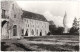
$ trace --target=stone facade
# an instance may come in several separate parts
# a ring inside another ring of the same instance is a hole
[[[1,24],[2,22],[1,27],[1,37],[2,39],[6,39],[19,38],[23,35],[28,36],[43,36],[47,35],[47,34],[49,30],[49,23],[48,22],[43,20],[44,19],[46,18],[44,18],[40,20],[34,19],[34,17],[39,18],[41,18],[42,15],[38,14],[34,15],[36,13],[29,14],[29,17],[33,17],[29,19],[29,18],[22,17],[22,14],[24,17],[23,12],[23,10],[18,6],[16,2],[10,1],[1,1],[1,18],[2,16],[1,21],[2,19]],[[28,14],[27,12],[26,16]]]
[[[21,25],[22,21],[21,14],[22,16],[22,12],[21,8],[17,5],[18,4],[12,1],[1,1],[1,9],[2,13],[1,11],[2,19],[1,18],[2,22],[2,26],[1,29],[2,27],[1,31],[2,29],[1,36],[2,39],[12,38],[15,37],[13,38],[17,38],[21,35],[21,31],[20,33],[22,26]],[[16,35],[14,35],[15,33],[14,29],[15,31],[16,29]],[[6,8],[6,6],[7,6],[7,7]],[[15,27],[14,28],[14,26],[15,26]]]
[[[24,24],[24,28],[23,26],[24,31],[24,35],[27,36],[46,36],[49,31],[49,23],[48,22],[36,20],[32,19],[24,18],[23,20]]]

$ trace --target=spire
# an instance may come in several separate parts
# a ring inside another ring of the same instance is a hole
[[[67,15],[67,14],[65,10],[64,19]]]
[[[66,24],[67,24],[67,14],[65,10],[65,12],[63,22],[64,28],[64,32],[62,33],[68,33],[69,30]]]
[[[65,24],[66,22],[66,18],[67,14],[65,10],[65,12],[63,21],[63,25],[66,26]]]

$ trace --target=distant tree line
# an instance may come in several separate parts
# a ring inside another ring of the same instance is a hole
[[[48,22],[50,23],[49,27],[50,33],[49,31],[47,35],[79,35],[79,30],[78,32],[79,28],[75,28],[75,27],[70,28],[69,33],[63,33],[64,29],[64,27],[56,27],[56,25],[51,21]]]

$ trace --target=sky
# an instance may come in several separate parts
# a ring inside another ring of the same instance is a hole
[[[67,17],[65,21],[66,21],[67,27],[70,27],[68,28],[72,27],[72,24],[75,17],[78,19],[79,17],[80,19],[80,14],[79,16],[80,10],[80,3],[77,1],[73,2],[75,1],[16,1],[20,7],[24,10],[36,13],[44,15],[45,17],[48,21],[52,20],[54,23],[55,24],[57,25],[55,26],[64,26],[63,23],[63,21],[65,13],[66,12]]]

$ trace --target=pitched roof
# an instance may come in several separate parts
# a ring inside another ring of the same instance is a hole
[[[25,18],[33,19],[43,21],[47,21],[45,17],[43,15],[31,12],[27,11],[22,10],[24,11],[23,12],[22,17]]]

